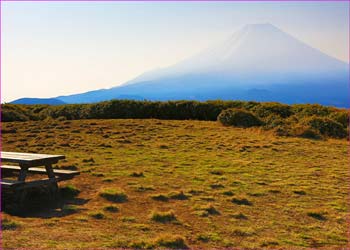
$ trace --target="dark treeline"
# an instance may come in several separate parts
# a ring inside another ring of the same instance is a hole
[[[88,119],[111,119],[134,118],[144,119],[149,118],[177,120],[195,120],[216,121],[221,112],[228,109],[237,109],[249,112],[249,114],[254,116],[261,121],[260,125],[267,129],[275,129],[280,135],[297,134],[294,130],[306,130],[310,129],[317,134],[335,137],[346,137],[348,128],[349,115],[348,110],[331,107],[327,107],[315,104],[304,104],[288,105],[277,103],[248,102],[244,101],[209,101],[205,102],[191,101],[173,101],[163,102],[120,100],[114,100],[91,104],[71,104],[55,106],[43,105],[26,105],[2,104],[2,122],[54,119],[65,119],[69,120]],[[336,136],[332,134],[332,130],[337,130]]]

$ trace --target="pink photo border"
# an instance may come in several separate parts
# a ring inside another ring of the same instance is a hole
[[[349,15],[348,32],[350,37],[350,0],[242,0],[181,0],[0,0],[0,104],[2,99],[2,93],[1,89],[2,83],[2,56],[1,52],[2,44],[2,2],[102,2],[100,3],[107,2],[242,2],[304,2],[349,2],[348,11]],[[347,235],[348,241],[346,249],[350,249],[350,209],[348,211],[346,220],[348,225]],[[1,104],[0,106],[0,155],[1,157],[2,145],[2,119]],[[2,244],[2,213],[0,213],[0,249],[3,249]],[[347,206],[348,210],[350,206],[350,180],[348,180],[349,185],[348,188]],[[0,187],[0,212],[2,212],[1,195],[1,184]],[[350,141],[348,141],[348,154],[349,160],[350,158]],[[348,169],[350,173],[350,160],[349,161]],[[349,81],[348,83],[350,87],[350,71],[349,74]],[[348,57],[350,62],[350,47]],[[348,93],[349,101],[350,104],[350,93]],[[1,178],[1,170],[0,172],[0,180]],[[1,158],[0,163],[1,165]]]

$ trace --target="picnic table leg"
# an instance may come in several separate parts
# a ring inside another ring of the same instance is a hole
[[[26,166],[20,165],[21,168],[20,171],[18,179],[18,181],[22,181],[24,182],[28,171],[28,167]]]
[[[49,185],[49,190],[52,201],[55,201],[58,195],[58,187],[57,180]],[[45,166],[49,179],[54,179],[56,178],[52,167],[52,164],[47,164]]]
[[[51,179],[55,178],[55,175],[51,164],[47,164],[46,166],[45,164],[46,171],[48,175],[49,179]]]

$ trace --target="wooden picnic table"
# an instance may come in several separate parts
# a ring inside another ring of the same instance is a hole
[[[76,171],[64,170],[59,170],[53,169],[53,164],[57,163],[60,159],[65,159],[64,155],[35,154],[33,153],[6,152],[1,152],[1,163],[4,162],[15,163],[19,165],[17,166],[2,165],[1,168],[2,171],[6,171],[19,172],[18,177],[16,181],[3,179],[1,181],[1,186],[6,188],[7,187],[29,187],[38,186],[42,184],[53,183],[57,183],[59,181],[72,178],[80,172]],[[30,172],[40,174],[46,174],[49,178],[40,180],[26,182],[27,172]]]
[[[61,155],[38,154],[13,152],[1,152],[1,166],[0,166],[2,174],[6,173],[13,177],[17,172],[18,175],[16,180],[12,179],[7,179],[1,178],[0,183],[3,190],[1,198],[5,210],[14,213],[18,213],[24,209],[26,209],[27,193],[31,192],[31,188],[45,190],[45,198],[47,198],[51,201],[55,201],[59,194],[57,182],[70,179],[79,174],[79,172],[70,170],[54,169],[52,164],[56,164],[59,160],[65,159],[65,156]],[[37,180],[26,180],[27,174],[30,173],[47,175],[47,178]],[[18,165],[3,165],[3,162],[14,163]]]

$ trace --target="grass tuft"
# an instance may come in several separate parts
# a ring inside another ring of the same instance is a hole
[[[162,223],[168,223],[174,221],[178,220],[177,219],[173,211],[171,209],[170,211],[164,212],[160,212],[154,211],[151,215],[151,219],[154,221]]]
[[[105,206],[104,209],[104,211],[106,211],[110,212],[115,213],[119,211],[119,208],[117,206],[113,205],[108,205],[110,206]]]
[[[77,206],[73,205],[64,205],[61,210],[63,212],[66,214],[71,214],[76,213],[80,210],[79,209]]]
[[[224,185],[223,185],[219,183],[214,183],[216,184],[212,184],[209,186],[213,189],[219,189],[224,188]]]
[[[178,192],[173,192],[168,195],[171,199],[182,200],[186,200],[190,197],[183,192],[184,191],[180,191]]]
[[[136,192],[140,192],[153,191],[155,190],[154,186],[151,185],[147,186],[139,185],[137,185],[134,187]]]
[[[69,185],[71,184],[64,186],[66,187],[61,187],[60,189],[60,193],[63,198],[67,199],[71,199],[77,196],[80,192],[80,190],[73,185]]]
[[[229,190],[226,191],[223,191],[222,194],[228,196],[233,196],[234,194],[235,193]]]
[[[249,218],[247,216],[242,213],[238,213],[236,214],[232,214],[231,217],[237,219],[242,220],[246,220]]]
[[[84,159],[81,161],[84,163],[94,163],[95,161],[91,156],[90,158]]]
[[[276,241],[272,240],[264,240],[263,243],[262,242],[260,246],[263,247],[275,247],[279,245],[280,244]]]
[[[20,224],[18,222],[12,221],[8,219],[3,219],[1,223],[1,226],[2,230],[15,230],[20,227]]]
[[[211,170],[210,173],[210,174],[215,175],[223,175],[224,173],[224,171],[220,170],[219,170],[213,169],[215,170]]]
[[[164,235],[162,235],[157,238],[156,238],[154,242],[155,246],[173,249],[189,249],[185,240],[182,236],[166,234]]]
[[[308,212],[307,214],[308,216],[318,220],[323,221],[327,220],[327,219],[323,213],[319,212]]]
[[[122,216],[122,221],[125,222],[135,222],[136,220],[136,218],[132,216],[124,216],[123,218]]]
[[[105,214],[103,212],[97,211],[95,212],[88,213],[90,214],[88,215],[95,219],[100,219],[98,220],[106,218]]]
[[[100,192],[100,196],[104,198],[109,201],[119,203],[125,202],[129,199],[128,198],[124,191],[119,189],[115,189],[109,188],[111,189],[106,189]]]
[[[152,195],[151,198],[158,201],[162,201],[165,202],[169,200],[168,196],[167,196],[163,194],[154,194],[156,195]]]
[[[211,204],[210,204],[203,206],[199,207],[200,212],[198,213],[200,216],[205,217],[211,215],[218,215],[221,213]]]
[[[232,201],[232,203],[234,203],[238,205],[242,205],[251,206],[253,205],[252,202],[251,203],[248,199],[244,198],[240,199],[238,198],[234,198],[230,201]]]
[[[301,190],[296,190],[292,192],[299,195],[306,195],[306,192]]]
[[[132,177],[144,177],[144,176],[143,172],[133,172],[129,175]]]
[[[255,234],[253,230],[249,229],[235,229],[232,233],[232,235],[240,237],[246,237],[253,236]]]

